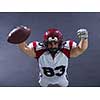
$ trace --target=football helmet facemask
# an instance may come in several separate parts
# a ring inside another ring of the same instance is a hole
[[[46,48],[51,54],[55,54],[59,49],[60,51],[60,49],[62,45],[63,40],[63,36],[61,32],[57,29],[51,28],[52,29],[48,29],[48,31],[44,33],[44,41],[43,41]],[[48,44],[53,42],[58,43],[58,48],[48,48]]]

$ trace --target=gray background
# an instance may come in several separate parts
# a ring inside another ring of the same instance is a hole
[[[68,72],[70,84],[68,85],[71,87],[75,86],[76,87],[91,87],[100,86],[100,62],[99,58],[100,54],[100,44],[99,46],[100,40],[100,13],[78,13],[74,12],[70,13],[66,12],[66,13],[61,12],[57,13],[33,13],[21,13],[15,12],[17,13],[10,13],[6,12],[4,13],[0,13],[0,86],[12,86],[17,87],[19,86],[24,87],[28,86],[29,87],[37,87],[39,86],[38,82],[39,76],[38,78],[38,73],[39,71],[37,61],[33,58],[28,57],[28,56],[23,53],[18,49],[17,45],[10,44],[6,41],[8,33],[15,27],[20,25],[24,25],[28,26],[32,28],[32,32],[30,37],[29,37],[27,41],[28,43],[34,40],[41,41],[42,43],[43,39],[43,33],[49,28],[57,28],[61,30],[64,36],[64,40],[67,40],[72,39],[78,43],[79,41],[76,35],[76,31],[80,28],[84,28],[88,29],[89,33],[89,47],[86,52],[82,55],[76,58],[70,59],[69,64]]]

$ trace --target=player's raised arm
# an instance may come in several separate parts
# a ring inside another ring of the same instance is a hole
[[[24,26],[20,25],[22,26],[19,26],[13,29],[8,35],[7,40],[8,42],[13,44],[17,44],[18,46],[21,50],[22,51],[28,55],[33,57],[37,56],[36,55],[33,48],[29,47],[28,46],[25,41],[26,41],[29,36],[30,36],[31,30],[29,27]]]
[[[79,29],[77,32],[78,37],[80,40],[80,41],[77,47],[72,49],[70,52],[70,57],[76,57],[80,55],[85,51],[86,51],[86,50],[88,47],[88,31],[85,29]]]
[[[19,44],[18,45],[18,46],[20,49],[22,51],[26,54],[31,57],[36,57],[36,52],[35,54],[34,48],[29,48],[26,42],[24,42]]]

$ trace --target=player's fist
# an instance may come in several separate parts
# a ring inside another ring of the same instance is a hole
[[[88,37],[88,31],[85,29],[80,29],[77,31],[77,35],[79,39],[87,39]]]
[[[31,30],[31,29],[25,26],[21,26],[23,25],[19,26],[16,28],[15,28],[10,32],[9,33],[7,39],[7,40],[9,43],[18,44],[23,42],[30,36]]]

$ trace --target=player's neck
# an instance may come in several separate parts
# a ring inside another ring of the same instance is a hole
[[[52,58],[54,59],[56,54],[51,54]]]

